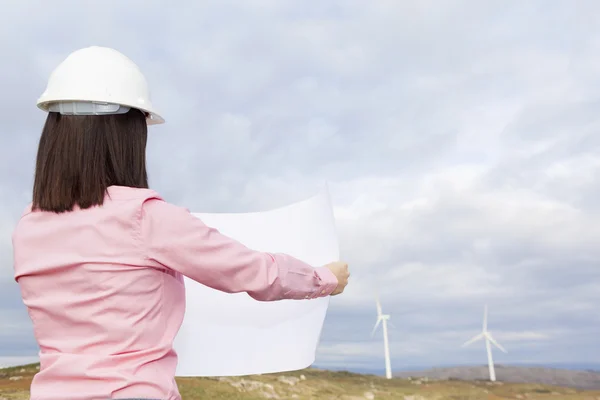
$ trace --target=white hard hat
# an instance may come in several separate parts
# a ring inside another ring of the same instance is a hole
[[[132,107],[148,113],[147,124],[151,125],[164,123],[164,119],[159,115],[152,104],[147,81],[136,64],[121,53],[111,48],[93,46],[78,50],[72,53],[52,72],[45,91],[38,100],[37,105],[41,110],[48,111],[61,112],[62,114],[95,115],[125,113]]]

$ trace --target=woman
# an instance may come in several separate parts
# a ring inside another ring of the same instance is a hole
[[[15,276],[32,321],[40,352],[41,366],[31,385],[31,400],[153,399],[176,400],[181,399],[174,378],[177,361],[173,341],[182,322],[185,304],[183,275],[216,289],[230,293],[246,292],[259,301],[313,298],[339,294],[344,290],[349,274],[345,263],[337,262],[315,268],[287,255],[254,251],[210,228],[183,208],[168,203],[148,187],[145,160],[147,126],[164,122],[151,103],[145,79],[135,64],[122,54],[107,48],[91,47],[74,52],[53,72],[38,106],[49,113],[40,139],[36,165],[32,204],[26,209],[13,234]]]

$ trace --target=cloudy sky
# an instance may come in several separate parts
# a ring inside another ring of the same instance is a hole
[[[52,69],[73,50],[91,45],[110,46],[126,54],[140,66],[150,82],[154,104],[161,109],[168,123],[151,128],[148,151],[151,186],[172,202],[202,212],[265,210],[307,198],[328,181],[335,208],[343,257],[354,273],[346,294],[333,299],[318,356],[320,367],[377,368],[383,365],[381,336],[369,337],[375,318],[373,292],[377,290],[396,327],[390,331],[394,367],[484,363],[485,355],[482,343],[463,350],[460,345],[480,330],[484,303],[490,306],[490,329],[510,353],[495,352],[498,363],[595,362],[600,354],[600,112],[600,28],[597,23],[600,3],[591,1],[329,0],[308,2],[301,0],[188,1],[102,1],[14,1],[3,7],[0,26],[0,88],[0,194],[4,204],[0,209],[0,363],[18,363],[37,354],[30,323],[12,276],[10,233],[30,197],[36,148],[45,115],[34,106]]]

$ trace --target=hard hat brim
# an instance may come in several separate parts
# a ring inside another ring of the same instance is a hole
[[[157,125],[165,123],[165,121],[163,117],[153,109],[152,105],[149,107],[141,107],[138,105],[128,104],[121,102],[117,103],[122,106],[126,106],[132,108],[140,110],[148,115],[146,119],[148,126],[153,125]],[[46,98],[42,99],[39,99],[37,103],[37,107],[45,112],[49,112],[49,106],[51,103],[62,102],[69,102],[80,101],[89,102],[94,100],[87,99],[69,98],[51,99]],[[98,102],[104,102],[106,101],[98,100]]]

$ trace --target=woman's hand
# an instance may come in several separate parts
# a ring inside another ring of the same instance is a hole
[[[338,281],[338,285],[335,290],[331,293],[331,297],[342,293],[347,285],[348,283],[348,279],[350,275],[348,269],[348,264],[344,262],[334,262],[327,265],[326,266],[336,277]]]

